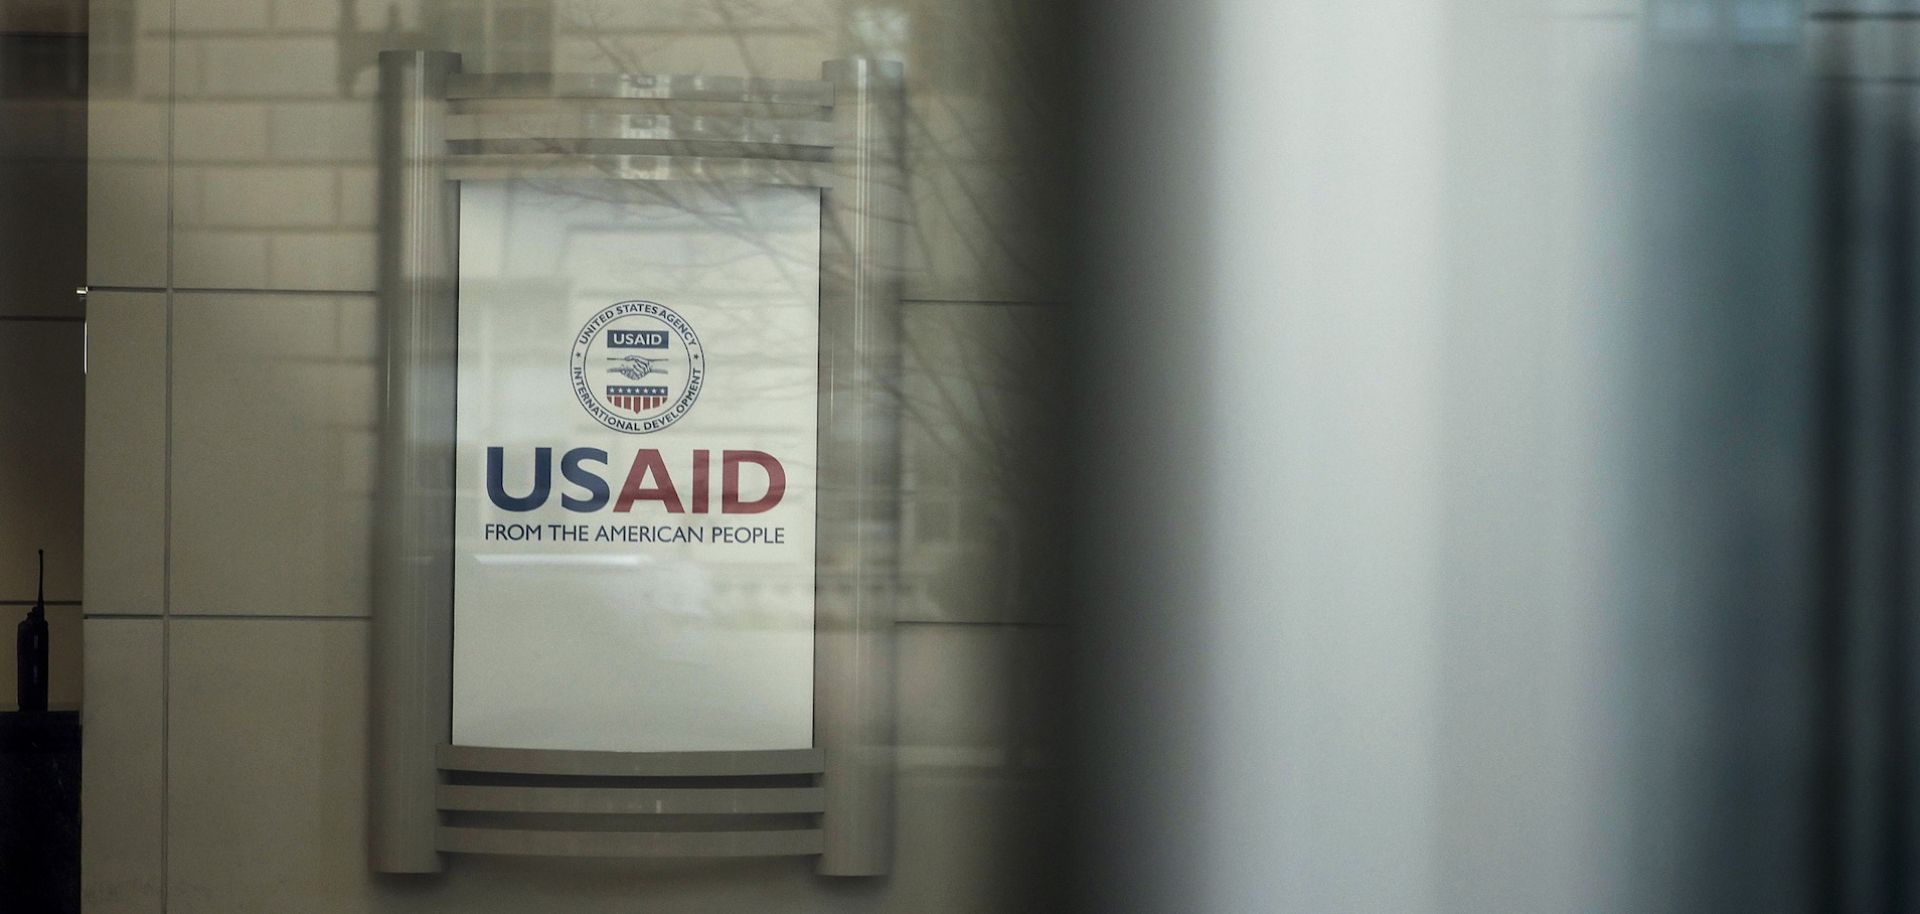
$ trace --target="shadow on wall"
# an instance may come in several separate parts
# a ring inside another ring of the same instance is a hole
[[[75,709],[81,697],[80,600],[82,486],[84,436],[83,311],[73,290],[84,282],[85,241],[87,44],[82,24],[59,16],[11,17],[0,11],[0,252],[0,428],[0,626],[8,635],[7,649],[0,654],[0,709],[15,708],[12,632],[35,598],[36,548],[48,550],[47,592],[53,656],[50,706]]]

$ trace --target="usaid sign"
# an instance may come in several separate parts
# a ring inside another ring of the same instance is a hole
[[[723,195],[692,188],[627,197],[618,182],[469,182],[462,183],[455,593],[454,742],[474,746],[631,751],[780,749],[812,746],[815,455],[818,400],[819,192],[794,188],[726,188]]]

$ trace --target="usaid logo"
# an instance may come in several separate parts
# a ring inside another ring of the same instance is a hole
[[[617,303],[595,314],[573,340],[570,368],[571,387],[583,408],[605,427],[632,434],[655,432],[675,423],[691,409],[704,383],[704,355],[700,340],[686,320],[674,310],[655,302],[636,300]]]

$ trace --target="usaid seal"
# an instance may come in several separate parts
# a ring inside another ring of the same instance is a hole
[[[619,302],[593,315],[572,342],[570,385],[583,408],[604,426],[621,432],[641,434],[657,431],[675,423],[691,409],[704,382],[704,355],[700,340],[686,320],[674,310],[655,302],[638,300]]]

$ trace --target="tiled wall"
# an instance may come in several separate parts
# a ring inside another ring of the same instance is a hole
[[[1044,83],[1045,18],[1029,5],[989,0],[664,0],[93,0],[91,141],[88,273],[95,368],[88,380],[85,894],[89,911],[1003,911],[1047,908],[1029,892],[1057,867],[1059,617],[1042,593],[1033,532],[1012,504],[1050,462],[1044,440],[1056,298],[1044,220],[1046,96],[1016,74]],[[899,635],[901,767],[897,873],[885,882],[821,882],[803,860],[660,865],[459,858],[443,879],[374,879],[364,862],[368,548],[377,381],[374,347],[374,59],[381,47],[456,49],[470,70],[639,70],[817,78],[821,61],[863,50],[904,60],[911,85],[912,265],[907,294],[909,591]]]

